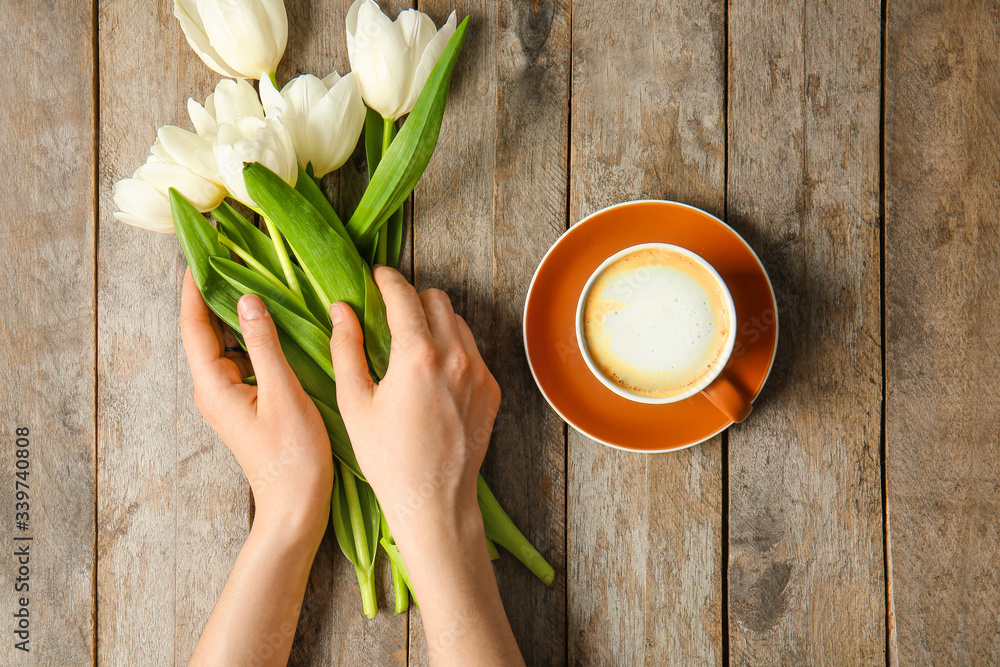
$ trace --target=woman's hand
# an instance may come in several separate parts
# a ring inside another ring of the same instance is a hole
[[[189,272],[185,274],[180,322],[183,341],[193,377],[196,402],[204,417],[234,454],[249,479],[257,506],[253,526],[192,656],[191,665],[249,664],[286,665],[311,567],[328,521],[333,477],[333,459],[326,431],[317,410],[283,357],[274,324],[259,298],[251,295],[241,298],[238,305],[241,329],[257,380],[256,388],[241,381],[250,371],[242,354],[230,359],[225,351],[226,337],[232,335],[207,308]]]
[[[439,522],[442,515],[457,518],[465,513],[477,515],[476,482],[500,402],[500,390],[481,357],[468,325],[453,310],[448,296],[440,290],[427,290],[419,294],[397,271],[378,266],[374,275],[386,304],[387,319],[392,336],[390,359],[385,377],[377,385],[372,382],[361,343],[362,329],[351,308],[343,303],[334,304],[330,311],[334,326],[331,348],[337,379],[337,397],[359,464],[376,494],[396,540],[425,529],[427,521]]]
[[[233,453],[249,480],[256,505],[255,522],[280,526],[291,534],[319,542],[326,527],[329,514],[333,475],[333,461],[327,432],[316,407],[305,393],[281,351],[275,326],[260,299],[252,294],[242,297],[238,304],[241,329],[258,386],[244,384],[242,380],[248,368],[239,368],[244,359],[227,357],[224,351],[227,329],[207,308],[189,272],[185,273],[180,320],[181,334],[193,377],[195,400],[200,412]]]
[[[418,292],[396,271],[379,266],[374,275],[383,296],[392,339],[388,369],[379,385],[371,381],[362,345],[362,329],[351,307],[340,302],[330,307],[333,330],[331,349],[337,380],[338,402],[360,467],[374,490],[408,569],[420,610],[434,664],[517,664],[522,661],[503,609],[486,546],[483,524],[476,497],[476,482],[500,402],[500,390],[481,357],[469,327],[453,310],[447,295],[437,289]]]

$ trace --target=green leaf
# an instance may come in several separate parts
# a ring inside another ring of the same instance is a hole
[[[371,278],[370,271],[353,244],[337,233],[305,198],[263,165],[253,163],[245,166],[244,179],[250,194],[288,240],[309,282],[313,286],[327,311],[333,302],[344,301],[353,308],[364,328],[366,351],[383,373],[388,361],[389,335],[382,298]]]
[[[331,517],[336,537],[341,550],[351,563],[357,568],[361,568],[355,548],[354,534],[343,481],[344,476],[338,468],[335,478],[332,496]]]
[[[253,162],[244,167],[244,179],[249,194],[286,238],[302,269],[326,309],[337,300],[349,303],[362,320],[365,295],[362,274],[364,263],[353,244],[335,230],[306,198],[263,165]]]
[[[367,482],[359,478],[356,481],[360,507],[361,507],[369,556],[368,568],[373,567],[380,536],[380,521],[381,511],[373,490]]]
[[[277,331],[280,344],[286,359],[298,378],[303,388],[311,397],[318,398],[334,409],[338,408],[336,401],[336,386],[329,374],[325,372],[307,352],[301,348],[289,334],[279,327]]]
[[[217,230],[177,191],[171,188],[169,192],[172,213],[179,242],[187,260],[195,282],[207,305],[221,320],[227,324],[242,344],[242,339],[236,305],[242,294],[217,274],[208,264],[211,257],[229,258],[229,251],[219,243]]]
[[[359,248],[368,248],[382,225],[396,209],[402,206],[428,165],[439,135],[452,72],[463,44],[468,24],[468,16],[457,28],[434,67],[403,127],[381,159],[357,208],[345,227]],[[255,201],[260,201],[250,192]]]
[[[243,240],[240,247],[249,253],[279,280],[284,281],[284,273],[274,245],[270,238],[227,203],[223,202],[212,214],[218,226],[228,238],[239,244],[238,238]],[[329,312],[322,304],[314,289],[308,281],[305,274],[299,266],[293,265],[293,269],[310,312],[326,328],[330,328]]]
[[[283,291],[253,271],[229,259],[212,257],[209,264],[226,280],[242,293],[253,293],[261,297],[278,327],[288,333],[333,380],[334,372],[331,359],[330,346],[330,331],[324,328],[287,288]]]
[[[331,505],[331,514],[338,543],[347,558],[354,564],[361,592],[365,614],[371,619],[377,611],[377,603],[374,590],[373,569],[379,535],[380,511],[374,494],[368,484],[358,479],[344,463],[337,468]]]
[[[405,563],[397,546],[385,538],[380,539],[381,546],[391,561],[394,573],[398,573],[413,599],[415,605],[419,608],[419,603],[414,595],[412,585]]]
[[[404,214],[404,209],[402,205],[389,217],[383,232],[388,235],[387,242],[387,265],[398,270],[405,229]]]
[[[366,292],[364,326],[364,338],[367,351],[373,367],[377,375],[380,379],[384,376],[389,362],[390,336],[387,321],[384,301],[372,275],[371,271],[365,266],[364,271],[364,276]]]
[[[227,237],[236,242],[274,275],[281,278],[283,274],[282,268],[273,244],[268,236],[249,221],[227,202],[223,202],[212,214],[217,226]]]
[[[323,420],[330,438],[331,446],[334,456],[347,465],[360,480],[365,480],[357,462],[344,422],[339,412],[314,396],[311,397]]]
[[[489,554],[491,560],[496,560],[500,558],[500,554],[495,543],[490,539],[486,538],[488,554]]]
[[[342,222],[333,207],[314,179],[300,166],[298,178],[294,189],[301,194],[323,217],[331,227],[346,239],[351,240],[343,226]]]
[[[547,586],[552,583],[554,576],[554,569],[538,552],[519,530],[502,508],[482,476],[479,474],[477,481],[477,498],[483,517],[487,538],[503,547],[525,565]]]
[[[212,273],[208,263],[210,257],[229,257],[228,251],[219,243],[218,233],[203,215],[196,210],[177,190],[170,188],[169,193],[171,209],[179,242],[186,256],[195,282],[200,289],[209,284]]]

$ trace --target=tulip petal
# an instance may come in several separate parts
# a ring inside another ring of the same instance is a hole
[[[432,19],[426,13],[413,9],[409,9],[400,12],[395,22],[404,40],[413,53],[420,54],[436,33],[437,29]]]
[[[283,95],[274,85],[269,76],[262,76],[259,83],[260,98],[263,108],[266,117],[281,111],[285,107]]]
[[[216,183],[198,175],[188,168],[179,164],[163,162],[147,163],[140,168],[140,178],[152,186],[166,198],[169,194],[170,188],[176,188],[199,212],[206,212],[214,209],[220,204],[227,192]]]
[[[322,79],[323,84],[325,85],[328,90],[332,88],[342,78],[337,71],[333,71],[330,75]]]
[[[256,78],[263,72],[275,71],[283,53],[287,34],[287,24],[283,35],[274,35],[271,30],[283,28],[281,24],[272,27],[270,6],[266,12],[260,1],[236,2],[224,0],[200,0],[199,7],[210,43],[229,66],[243,77]]]
[[[153,186],[138,178],[130,178],[118,181],[113,187],[113,201],[120,210],[114,214],[116,218],[127,224],[163,233],[174,233],[173,224],[169,202],[166,197],[156,190]]]
[[[427,44],[414,71],[408,98],[401,107],[400,116],[409,113],[412,109],[428,78],[448,42],[456,30],[457,18],[455,11],[453,11],[444,25]]]
[[[291,137],[280,121],[274,118],[260,119],[252,116],[237,119],[233,122],[220,124],[219,133],[213,148],[214,155],[218,163],[220,180],[232,196],[245,204],[255,207],[254,203],[247,192],[243,177],[244,163],[259,162],[278,175],[289,184],[294,184],[298,175],[298,166]]]
[[[196,131],[200,136],[208,138],[214,137],[218,131],[218,125],[214,116],[214,104],[212,113],[193,99],[189,98],[187,105],[188,114]],[[213,95],[209,95],[209,98],[205,100],[207,106],[212,100]]]
[[[224,123],[230,123],[238,119],[246,117],[254,117],[263,120],[264,116],[264,110],[252,85],[245,78],[236,80],[222,80],[216,86],[213,99],[215,106],[215,119],[220,126]]]
[[[157,143],[169,157],[170,161],[183,165],[199,176],[209,181],[218,182],[218,166],[212,154],[211,143],[206,139],[196,134],[174,126],[163,126],[158,131],[158,138]]]
[[[401,32],[373,0],[365,0],[358,8],[350,58],[352,69],[358,77],[364,100],[384,118],[393,117],[406,97],[412,80],[411,54]]]
[[[364,126],[366,111],[355,76],[351,72],[338,82],[310,111],[305,133],[316,143],[310,157],[315,175],[320,177],[341,167],[352,155]]]
[[[270,31],[273,38],[277,54],[277,59],[274,64],[274,68],[268,71],[276,71],[278,62],[279,62],[287,46],[287,15],[284,0],[259,0],[264,14],[266,16]]]
[[[174,0],[174,13],[190,46],[195,52],[211,69],[224,76],[237,77],[241,75],[228,66],[225,61],[211,44],[194,0],[187,0],[185,4],[180,0]]]

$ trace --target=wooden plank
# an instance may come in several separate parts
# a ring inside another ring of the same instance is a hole
[[[568,446],[569,660],[571,664],[720,664],[722,657],[721,533],[722,529],[722,457],[719,437],[697,447],[669,454],[645,455],[609,449],[570,429]],[[622,2],[577,4],[573,12],[573,54],[570,221],[575,221],[606,205],[637,198],[673,199],[695,205],[721,216],[724,212],[725,3],[721,0],[701,0],[692,3],[656,2],[640,6]]]
[[[775,368],[753,415],[729,433],[729,523],[728,598],[730,657],[734,663],[875,664],[885,660],[885,609],[880,454],[881,363],[880,359],[879,192],[880,17],[878,3],[858,0],[831,3],[800,0],[757,2],[740,0],[730,3],[728,197],[729,219],[761,256],[778,294],[781,337]]]
[[[95,126],[94,122],[93,17],[91,5],[62,0],[49,3],[43,13],[29,3],[5,3],[0,11],[4,27],[0,42],[17,82],[0,90],[0,168],[6,186],[0,195],[0,269],[5,280],[0,292],[0,387],[3,449],[1,506],[5,555],[0,561],[1,610],[4,620],[3,664],[88,664],[94,659],[94,443],[95,407],[94,198]],[[20,613],[20,598],[26,598],[30,625],[26,653],[15,648],[16,613]],[[30,552],[29,573],[22,571],[14,550],[27,547]],[[17,448],[18,429],[27,428],[28,446]],[[30,466],[24,478],[15,477],[19,464]],[[16,458],[16,450],[30,452],[26,458]],[[15,526],[18,519],[27,521],[25,530]]]
[[[994,296],[1000,288],[1000,189],[997,178],[1000,168],[1000,8],[994,3],[929,1],[889,2],[887,22],[885,110],[886,264],[886,463],[896,635],[891,647],[897,664],[997,664],[1000,660],[1000,529],[1000,449],[996,446],[1000,367],[995,350],[1000,307]]]
[[[101,662],[140,664],[186,663],[248,531],[248,487],[233,457],[206,425],[193,404],[190,376],[179,338],[178,320],[183,257],[176,239],[129,227],[112,219],[111,185],[143,163],[158,126],[169,123],[191,128],[184,109],[188,96],[202,101],[218,79],[190,50],[173,15],[170,0],[139,4],[125,0],[102,0],[100,7],[100,245],[98,261],[99,308],[98,339],[98,643]]]
[[[569,56],[569,2],[533,2],[419,2],[440,26],[452,10],[471,17],[468,35],[456,70],[436,154],[414,196],[414,275],[417,288],[440,287],[450,294],[456,310],[467,319],[504,396],[483,473],[514,521],[556,569],[555,582],[547,588],[508,553],[495,566],[501,594],[515,635],[528,664],[559,664],[565,662],[564,439],[562,423],[545,405],[529,374],[521,341],[521,316],[526,290],[536,264],[565,225]],[[426,647],[418,612],[411,614],[411,664],[426,664]]]
[[[381,557],[378,581],[380,614],[370,621],[363,616],[355,571],[337,546],[331,525],[314,564],[289,663],[295,665],[375,664],[405,664],[407,652],[407,614],[393,616],[391,576],[387,560]],[[285,0],[289,26],[289,42],[278,73],[279,82],[283,84],[298,74],[310,73],[322,78],[335,70],[343,74],[351,69],[347,53],[345,19],[351,0],[318,3],[307,0]],[[347,219],[360,197],[365,181],[363,141],[354,157],[340,170],[326,179],[324,184],[343,219]]]

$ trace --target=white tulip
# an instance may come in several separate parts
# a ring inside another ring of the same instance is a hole
[[[365,122],[366,111],[357,79],[353,72],[342,77],[335,72],[322,80],[310,74],[301,75],[290,81],[279,92],[268,78],[261,78],[261,98],[267,116],[279,119],[290,134],[299,163],[304,168],[311,163],[315,177],[321,177],[343,165],[354,151]]]
[[[132,178],[120,181],[113,186],[114,200],[120,211],[115,213],[115,217],[126,223],[164,233],[174,233],[168,196],[171,188],[176,189],[200,212],[214,210],[228,194],[219,181],[218,170],[210,142],[195,134],[173,126],[159,128],[158,137],[145,164],[138,168]]]
[[[157,139],[151,149],[151,158],[155,157],[165,162],[175,163],[188,168],[195,174],[218,185],[221,189],[218,173],[218,166],[213,153],[212,145],[210,141],[196,134],[175,126],[163,126],[158,130]]]
[[[222,75],[235,78],[258,78],[262,72],[272,73],[276,70],[287,44],[287,19],[283,0],[174,0],[174,12],[190,45],[201,59],[212,69]]]
[[[130,225],[165,234],[175,233],[170,204],[168,198],[142,179],[138,170],[135,177],[118,181],[113,187],[113,200],[120,210],[114,213],[114,217],[120,221]]]
[[[221,183],[227,188],[231,196],[254,208],[258,208],[246,190],[243,175],[244,163],[259,162],[274,172],[287,183],[294,185],[297,179],[298,167],[291,137],[280,121],[274,118],[261,119],[254,116],[248,116],[219,124],[213,148],[218,165]]]
[[[385,119],[397,119],[411,111],[430,73],[456,29],[456,15],[454,10],[442,28],[437,30],[432,19],[421,11],[407,10],[400,13],[394,23],[385,15],[374,0],[356,0],[348,12],[346,20],[348,52],[352,69],[356,73],[365,102]]]
[[[230,123],[240,118],[255,117],[263,120],[265,114],[256,92],[248,81],[241,79],[235,81],[224,79],[218,83],[213,93],[207,96],[204,106],[192,99],[188,99],[188,113],[198,134],[209,140],[213,140],[218,133],[219,124]]]

